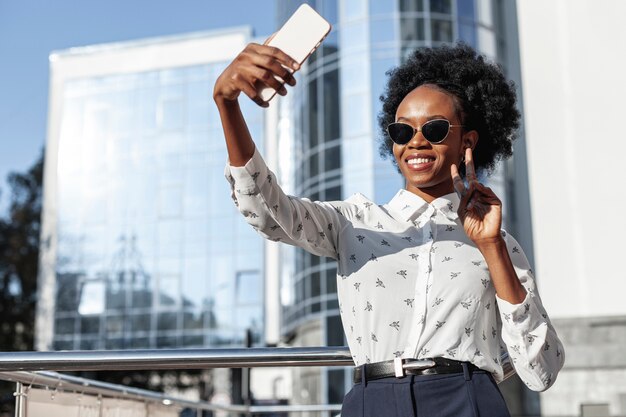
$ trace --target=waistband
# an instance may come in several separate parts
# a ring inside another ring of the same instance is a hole
[[[355,368],[353,382],[357,383],[363,380],[372,380],[390,377],[401,378],[408,375],[430,375],[460,373],[469,373],[482,370],[470,362],[465,362],[439,357],[422,359],[404,358],[397,358],[393,360],[364,364]]]

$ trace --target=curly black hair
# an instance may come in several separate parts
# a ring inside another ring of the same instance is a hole
[[[394,122],[397,108],[406,95],[421,85],[430,85],[452,96],[465,131],[476,130],[479,136],[478,142],[473,154],[475,167],[478,172],[492,173],[499,160],[509,158],[512,154],[512,142],[517,136],[520,114],[516,107],[516,96],[514,82],[506,80],[500,66],[490,62],[465,43],[458,43],[452,46],[447,45],[430,48],[421,48],[414,51],[404,63],[386,73],[389,77],[385,92],[379,97],[383,104],[378,120],[381,133],[379,151],[382,158],[390,157],[400,173],[400,170],[393,155],[393,143],[386,132],[387,124]]]

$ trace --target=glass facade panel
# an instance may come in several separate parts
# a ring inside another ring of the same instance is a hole
[[[325,171],[330,171],[335,170],[340,168],[341,155],[340,146],[337,145],[326,149],[324,155],[325,167]]]
[[[235,304],[238,306],[243,305],[261,305],[263,294],[263,288],[260,276],[259,271],[245,271],[237,273],[236,282]]]
[[[345,0],[340,3],[343,5],[343,19],[348,20],[356,19],[365,17],[366,7],[367,2],[360,0]]]
[[[401,41],[408,41],[425,40],[425,24],[424,19],[420,18],[401,18],[400,22],[401,28]]]
[[[421,12],[424,10],[423,5],[423,0],[401,0],[399,1],[400,11],[403,12]]]
[[[457,13],[460,19],[475,20],[475,13],[474,0],[456,0],[457,8]]]
[[[396,6],[396,2],[392,1],[370,1],[369,4],[370,12],[370,16],[373,16],[387,14],[391,14],[395,12]]]
[[[431,36],[433,41],[440,42],[452,42],[453,38],[453,28],[451,20],[436,19],[431,20]]]
[[[323,80],[323,86],[322,84],[324,103],[323,123],[324,129],[324,139],[326,142],[340,138],[340,105],[339,94],[340,90],[339,79],[339,73],[337,69],[324,73]]]
[[[368,35],[367,27],[364,21],[358,23],[350,24],[345,26],[339,34],[340,40],[340,44],[343,49],[342,52],[345,52],[354,49],[363,49],[367,45]]]
[[[430,12],[433,13],[451,14],[452,12],[452,0],[430,0]]]
[[[178,326],[177,325],[177,317],[176,313],[166,312],[164,313],[159,313],[157,317],[157,329],[161,331],[167,331],[176,330]]]

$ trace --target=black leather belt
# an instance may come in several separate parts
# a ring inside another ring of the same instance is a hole
[[[468,362],[464,362],[443,358],[437,357],[435,358],[421,359],[401,358],[397,358],[393,360],[365,364],[355,368],[354,377],[354,383],[361,382],[363,369],[364,371],[366,380],[370,380],[391,377],[396,377],[400,378],[409,375],[427,375],[457,373],[463,373],[463,363],[466,363],[470,372],[478,371],[481,369]]]

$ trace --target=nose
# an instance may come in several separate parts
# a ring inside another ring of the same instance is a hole
[[[426,140],[422,133],[421,129],[416,129],[415,133],[411,139],[407,144],[408,147],[413,148],[419,149],[422,148],[428,148],[432,146],[431,143]]]

